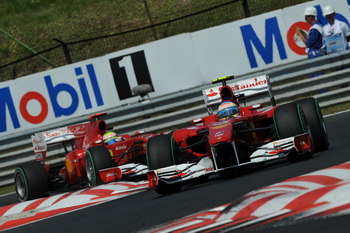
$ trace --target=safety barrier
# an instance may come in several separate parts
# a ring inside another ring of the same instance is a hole
[[[304,60],[300,62],[272,68],[268,70],[246,74],[236,78],[249,78],[265,74],[269,74],[272,84],[272,90],[278,103],[281,103],[308,96],[314,96],[319,102],[321,108],[343,103],[350,102],[350,68],[350,51],[339,54],[329,55],[317,59],[309,60]],[[117,107],[109,110],[105,119],[110,126],[113,126],[118,133],[132,133],[138,130],[144,130],[150,132],[168,131],[180,127],[190,125],[191,120],[207,114],[204,104],[201,90],[211,87],[211,84],[201,86],[181,91],[164,96],[145,101]],[[47,130],[48,128],[42,127],[22,133],[0,138],[1,147],[0,156],[0,187],[12,184],[14,168],[17,165],[34,159],[31,143],[30,135],[36,132]],[[52,164],[64,160],[56,157],[57,151],[48,152],[48,157]],[[77,123],[87,121],[87,116],[68,121],[64,121],[64,125],[68,125]],[[63,126],[63,123],[57,123],[49,127],[52,128]],[[256,100],[260,103],[267,102],[267,98]]]

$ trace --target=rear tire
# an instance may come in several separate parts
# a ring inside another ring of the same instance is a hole
[[[155,136],[150,138],[147,143],[147,151],[146,155],[148,168],[150,170],[154,170],[178,164],[178,158],[176,152],[177,150],[176,145],[171,135],[161,135]],[[181,184],[179,183],[172,184],[168,184],[162,181],[159,181],[158,186],[154,189],[160,194],[167,194],[176,192],[181,190]]]
[[[48,175],[43,165],[40,162],[35,161],[29,162],[21,165],[15,169],[14,177],[15,189],[18,197],[20,201],[24,201],[31,200],[43,197],[48,195],[50,187]]]
[[[309,128],[303,111],[299,105],[293,102],[288,104],[282,105],[276,108],[274,114],[274,121],[276,132],[278,139],[281,139],[290,137],[305,133],[309,131]],[[305,159],[310,158],[314,155],[312,150],[311,152],[303,154],[302,156],[294,153],[288,154],[287,159],[291,162],[295,162],[301,159]]]
[[[304,99],[295,102],[300,105],[303,110],[311,132],[314,144],[315,150],[317,152],[327,150],[329,146],[328,137],[326,126],[321,112],[318,103],[316,99],[312,97]]]
[[[99,170],[100,170],[112,167],[114,165],[110,154],[108,150],[105,146],[94,146],[96,147],[92,147],[87,150],[85,160],[86,170],[88,185],[91,187],[99,185],[103,183],[101,179],[100,180]]]

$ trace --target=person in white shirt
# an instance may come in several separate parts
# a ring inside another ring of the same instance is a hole
[[[345,23],[336,19],[335,18],[335,11],[333,7],[329,5],[328,5],[323,8],[323,13],[326,18],[328,22],[328,24],[324,25],[323,28],[324,43],[325,45],[326,53],[329,54],[340,52],[350,49],[349,48],[348,42],[350,41],[350,30],[349,26]]]

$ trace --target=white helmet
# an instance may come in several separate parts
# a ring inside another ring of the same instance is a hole
[[[335,11],[333,7],[334,6],[328,5],[323,8],[323,12],[324,16],[329,15],[335,13]]]
[[[315,7],[311,6],[310,6],[306,8],[305,7],[304,14],[306,16],[311,16],[309,15],[313,16],[317,16],[317,11]]]

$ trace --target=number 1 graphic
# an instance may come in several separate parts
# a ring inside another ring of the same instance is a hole
[[[145,84],[149,84],[153,87],[145,56],[144,51],[140,51],[111,59],[110,60],[110,64],[118,95],[121,100],[129,98],[133,96],[131,89],[132,88],[138,85]]]

